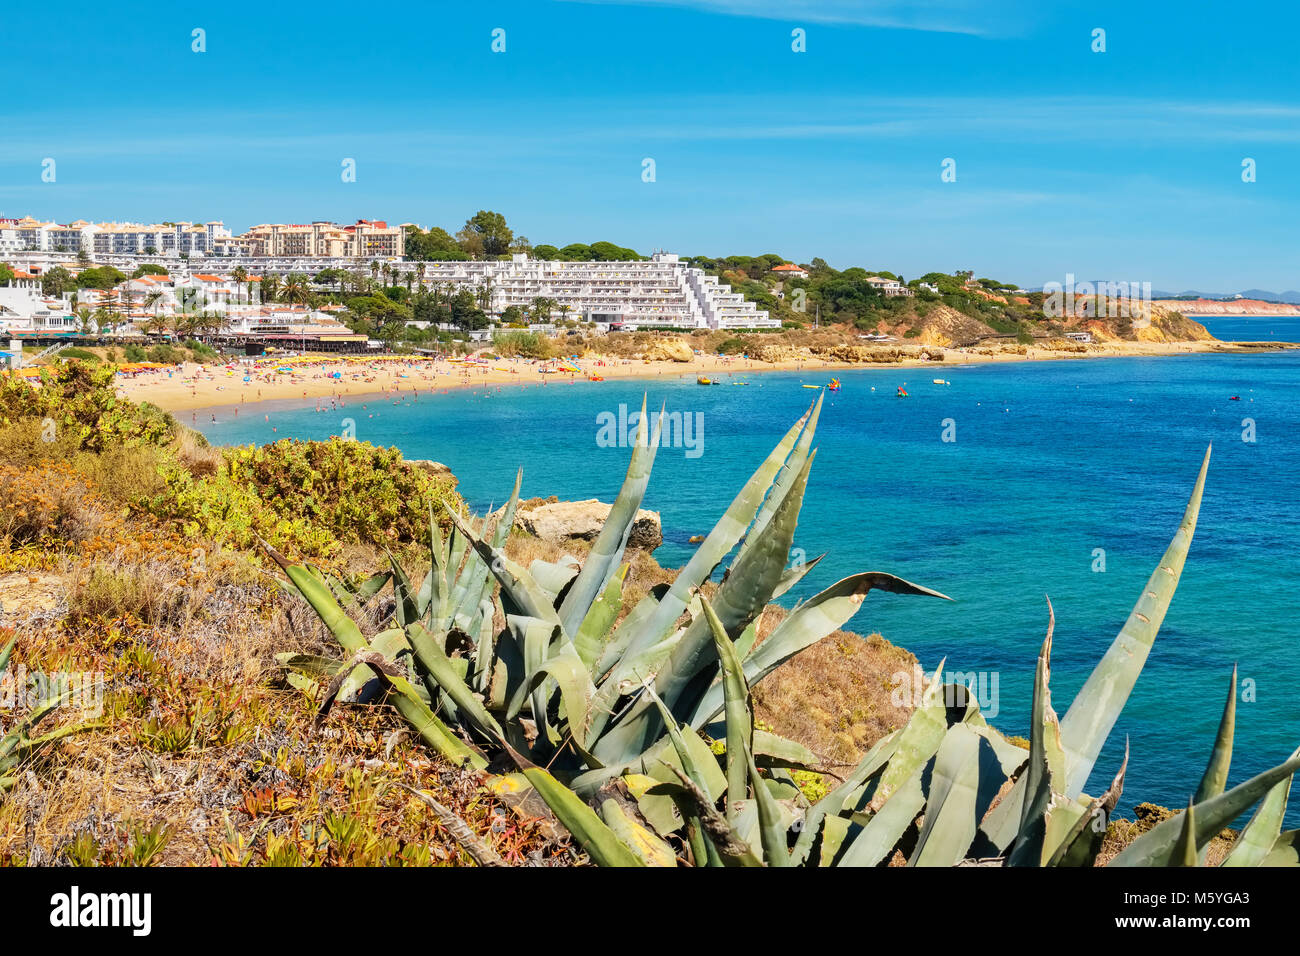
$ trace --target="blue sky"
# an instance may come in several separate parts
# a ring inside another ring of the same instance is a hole
[[[1206,3],[769,2],[765,0],[537,0],[488,4],[224,3],[196,11],[126,2],[63,5],[52,28],[48,9],[30,4],[5,11],[5,34],[25,68],[9,71],[0,116],[0,215],[58,219],[222,219],[238,231],[256,222],[373,218],[457,227],[480,207],[498,210],[535,243],[608,240],[638,248],[716,255],[772,253],[916,275],[964,268],[1031,287],[1076,276],[1150,281],[1159,289],[1300,289],[1294,234],[1300,203],[1300,99],[1292,43],[1300,15],[1274,4],[1265,16]],[[357,182],[341,182],[342,159],[356,159]],[[190,51],[195,27],[206,30],[207,53]],[[506,53],[490,51],[494,28],[506,30]],[[41,162],[56,160],[57,182],[41,182]],[[1245,157],[1257,161],[1257,182],[1241,182]],[[806,29],[806,53],[791,51],[794,28]],[[944,158],[956,159],[956,182],[939,178]],[[1095,28],[1106,29],[1106,53],[1090,50]],[[646,157],[655,159],[655,183],[640,178]]]

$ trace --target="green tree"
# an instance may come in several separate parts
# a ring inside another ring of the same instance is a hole
[[[47,270],[41,278],[43,294],[47,296],[61,296],[75,289],[77,284],[70,272],[62,266],[56,266]]]
[[[502,214],[485,210],[481,210],[468,220],[457,235],[462,249],[468,253],[496,257],[507,253],[513,240],[513,233]]]

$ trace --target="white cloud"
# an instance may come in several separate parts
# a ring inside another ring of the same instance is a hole
[[[729,0],[567,0],[581,3],[689,8],[716,14],[802,23],[834,24],[977,35],[1005,35],[1024,15],[1024,10],[994,12],[988,3],[981,4],[967,0],[923,0],[919,2],[901,2],[895,0]]]

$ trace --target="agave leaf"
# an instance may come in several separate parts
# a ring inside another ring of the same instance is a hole
[[[1166,862],[1166,866],[1194,867],[1198,866],[1198,852],[1196,836],[1195,813],[1195,802],[1191,801],[1182,817],[1182,825],[1172,851]]]
[[[1123,791],[1123,783],[1129,758],[1129,744],[1126,738],[1124,759],[1116,776],[1107,790],[1102,796],[1091,801],[1085,811],[1076,819],[1064,838],[1059,841],[1046,865],[1050,867],[1093,867],[1104,840],[1106,827],[1096,825],[1109,819]]]
[[[915,848],[908,862],[908,866],[954,866],[964,858],[976,835],[978,819],[976,813],[980,782],[980,767],[979,754],[982,738],[974,729],[963,723],[956,723],[948,730],[936,754],[925,811],[925,819]]]
[[[810,455],[773,517],[749,551],[733,565],[715,595],[714,607],[728,634],[742,632],[762,610],[785,566],[813,456]],[[656,691],[673,713],[692,714],[716,673],[718,659],[707,623],[701,618],[694,619],[656,678]],[[661,725],[654,709],[642,700],[594,745],[593,754],[605,763],[620,763],[645,750],[658,735]],[[698,676],[709,667],[714,668],[702,679]]]
[[[1195,806],[1195,837],[1198,845],[1208,843],[1212,837],[1266,794],[1273,786],[1292,775],[1300,766],[1300,756],[1296,756],[1282,764],[1262,773],[1223,793]],[[1109,863],[1114,866],[1166,866],[1174,855],[1185,814],[1181,813],[1158,824],[1135,840]]]
[[[390,577],[390,573],[381,571],[371,575],[359,584],[352,592],[358,601],[364,602],[372,598],[381,591],[388,582]]]
[[[522,615],[558,624],[559,619],[551,602],[546,593],[532,578],[528,571],[507,557],[501,550],[474,534],[465,522],[453,513],[451,517],[459,530],[471,543],[481,561],[487,564],[489,571],[500,583],[503,604],[508,615]]]
[[[850,576],[838,581],[792,611],[744,660],[745,676],[751,688],[783,663],[842,627],[859,609],[868,593],[874,589],[900,594],[932,596],[951,601],[947,596],[883,572],[868,572]],[[711,721],[722,707],[722,686],[714,685],[708,689],[691,722],[697,728]]]
[[[646,685],[644,689],[647,696],[662,712],[667,730],[667,739],[676,755],[681,770],[703,793],[711,803],[716,803],[726,790],[726,780],[719,769],[712,752],[693,730],[686,726],[678,727],[663,702],[654,691],[653,687]],[[650,753],[645,759],[647,774],[658,776],[652,760],[665,765],[671,770],[674,764],[667,759],[667,753]]]
[[[644,396],[635,445],[627,473],[620,491],[581,571],[567,593],[559,609],[559,620],[567,633],[576,633],[598,595],[603,592],[621,564],[628,537],[642,501],[659,444],[663,418],[662,409],[651,440],[647,441],[646,402]]]
[[[734,828],[734,803],[744,797],[747,775],[751,773],[757,779],[757,771],[748,769],[752,765],[753,729],[752,706],[741,663],[735,647],[709,603],[701,596],[702,610],[710,628],[721,663],[725,693],[726,737],[727,817]]]
[[[1066,755],[1065,794],[1073,799],[1082,792],[1100,751],[1141,672],[1176,589],[1196,526],[1210,455],[1208,447],[1200,471],[1178,530],[1119,634],[1076,696],[1061,723],[1061,736]]]
[[[622,588],[630,565],[624,564],[610,577],[605,589],[592,605],[582,620],[574,637],[575,649],[593,677],[596,663],[604,647],[613,625],[622,607]]]
[[[341,701],[369,702],[379,696],[387,685],[386,677],[382,679],[369,667],[352,667],[336,690],[334,697]],[[404,675],[411,677],[409,662],[410,647],[401,628],[391,628],[377,634],[369,641],[369,649],[379,654],[382,659],[401,668]]]
[[[304,674],[315,677],[329,677],[334,675],[342,664],[339,660],[320,655],[316,655],[294,652],[284,652],[275,654],[276,661],[286,668],[294,669]]]
[[[485,758],[458,738],[438,719],[409,682],[398,676],[384,675],[378,669],[370,668],[374,674],[388,680],[397,693],[392,697],[394,705],[428,745],[454,763],[471,765],[479,769],[485,769],[487,762]],[[280,565],[294,586],[313,608],[327,628],[350,655],[370,649],[357,625],[345,614],[324,582],[301,565],[291,565],[268,546],[264,546]]]
[[[1027,767],[1023,779],[1027,797],[1022,807],[1019,827],[1014,846],[1007,862],[1012,866],[1041,866],[1046,851],[1049,815],[1053,809],[1053,798],[1063,774],[1064,760],[1057,717],[1051,705],[1050,686],[1050,663],[1054,618],[1049,600],[1049,627],[1037,661],[1032,706],[1030,750]]]
[[[777,600],[798,583],[827,555],[823,554],[812,559],[786,569],[782,574],[780,579],[772,594],[772,600]]]
[[[608,799],[601,806],[601,815],[617,839],[626,846],[645,866],[658,867],[676,867],[676,856],[671,847],[656,835],[631,817],[616,800]]]
[[[580,571],[576,563],[558,563],[537,559],[528,564],[528,572],[541,588],[551,596],[553,603]]]
[[[786,460],[811,412],[811,408],[786,434],[773,451],[754,473],[662,597],[648,605],[644,615],[629,615],[616,633],[614,642],[616,646],[635,652],[658,643],[672,630],[676,621],[685,610],[693,594],[742,537],[762,504],[775,476]],[[631,631],[625,644],[621,639],[623,631],[634,625],[636,630]]]
[[[1272,787],[1241,832],[1221,865],[1227,867],[1261,866],[1269,856],[1279,836],[1287,807],[1292,778],[1288,777]],[[1293,758],[1300,757],[1300,749],[1292,754]]]
[[[1300,830],[1290,830],[1280,834],[1271,851],[1261,865],[1269,867],[1291,867],[1300,866]]]
[[[543,768],[522,762],[521,767],[524,775],[566,828],[571,832],[578,843],[599,867],[638,867],[644,865],[642,861],[590,807]]]
[[[1232,757],[1235,720],[1237,680],[1237,669],[1235,664],[1230,681],[1229,692],[1207,768],[1193,798],[1193,803],[1200,803],[1225,791]]]
[[[922,694],[921,702],[899,734],[894,750],[877,784],[871,803],[871,809],[877,812],[887,803],[898,789],[914,777],[919,780],[919,775],[937,751],[948,729],[946,704],[939,675],[942,675],[944,661],[941,661],[934,678]]]
[[[449,591],[447,576],[448,556],[446,546],[434,516],[433,505],[429,503],[430,549],[430,567],[417,595],[417,612],[421,621],[427,620],[437,630],[445,630],[447,626]]]
[[[0,676],[4,673],[7,668],[12,652],[17,640],[17,635],[14,635],[0,651]]]
[[[802,744],[767,731],[755,728],[753,732],[752,750],[756,760],[761,766],[801,769],[815,768],[821,764],[820,758],[812,751]]]
[[[660,601],[668,592],[670,585],[661,583],[651,588],[617,627],[601,652],[593,672],[594,677],[611,674],[615,666],[620,664],[628,655],[633,639],[640,631],[640,626],[654,614]]]
[[[395,614],[398,626],[404,628],[419,621],[422,616],[418,601],[418,595],[413,591],[408,577],[395,558],[391,553],[385,551],[391,566],[395,596],[396,597]]]
[[[852,839],[843,850],[835,865],[843,867],[869,867],[878,865],[892,854],[902,837],[926,805],[921,783],[924,767],[920,767],[897,788],[893,794]]]
[[[738,562],[772,519],[809,457],[811,445],[816,429],[825,393],[824,389],[818,396],[814,405],[806,416],[807,420],[792,451],[773,482],[772,487],[757,515],[751,529],[742,542],[736,558]]]
[[[464,680],[436,639],[418,621],[406,626],[405,633],[420,667],[455,704],[458,710],[469,718],[478,730],[495,741],[503,737],[502,729]]]
[[[452,619],[467,633],[472,633],[477,629],[469,618],[477,613],[483,599],[490,594],[491,586],[490,574],[492,557],[482,558],[483,545],[487,545],[489,550],[503,548],[512,528],[518,505],[523,473],[521,468],[517,473],[511,495],[491,532],[491,537],[487,540],[488,522],[485,518],[481,528],[485,541],[479,541],[466,521],[444,506],[467,551],[465,564],[457,580],[449,606]]]
[[[595,691],[585,666],[577,656],[571,645],[565,645],[561,652],[543,662],[516,691],[516,701],[511,702],[511,710],[517,711],[525,694],[536,687],[548,677],[555,680],[560,689],[562,714],[575,741],[585,751],[586,732],[590,722],[590,710]]]
[[[414,728],[423,741],[437,752],[455,764],[466,765],[482,770],[486,768],[488,761],[482,755],[459,738],[434,714],[428,705],[421,700],[415,688],[402,677],[385,675],[396,693],[390,698],[400,713]]]
[[[747,741],[742,738],[740,742],[749,774],[750,785],[757,808],[761,844],[763,848],[765,862],[772,867],[789,867],[791,860],[786,838],[786,829],[780,809],[765,780],[759,773]],[[729,795],[729,801],[736,799],[736,795]]]
[[[792,865],[801,867],[807,857],[824,820],[836,817],[843,812],[845,802],[851,794],[884,768],[896,750],[900,732],[895,731],[877,741],[845,780],[805,812],[804,819],[792,856]]]

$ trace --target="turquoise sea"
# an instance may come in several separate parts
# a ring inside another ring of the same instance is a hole
[[[1182,582],[1141,679],[1100,760],[1089,789],[1099,793],[1119,766],[1127,734],[1133,748],[1121,811],[1144,799],[1179,807],[1197,786],[1210,750],[1234,661],[1241,670],[1233,783],[1283,760],[1300,744],[1300,709],[1290,695],[1300,682],[1300,351],[840,372],[844,390],[827,398],[795,547],[827,557],[790,597],[804,597],[857,570],[886,570],[953,596],[953,603],[872,593],[849,628],[877,632],[914,652],[928,672],[947,657],[946,670],[997,676],[996,725],[1006,733],[1026,734],[1034,661],[1047,623],[1046,594],[1056,609],[1052,697],[1060,715],[1117,632],[1176,528],[1207,444],[1214,447],[1200,520]],[[698,458],[683,448],[660,449],[644,506],[661,512],[666,540],[655,557],[676,567],[690,555],[689,537],[706,532],[754,468],[818,393],[798,386],[825,382],[827,375],[738,372],[733,377],[749,384],[701,388],[691,377],[428,394],[396,404],[382,396],[321,413],[311,404],[255,406],[200,426],[214,443],[260,443],[286,437],[320,439],[342,432],[344,416],[356,420],[356,438],[449,464],[470,504],[483,509],[506,498],[518,465],[525,465],[523,495],[613,499],[627,465],[629,449],[598,445],[598,417],[642,402],[697,416],[704,426]],[[1300,318],[1208,320],[1222,338],[1300,341]],[[955,423],[955,442],[941,441],[946,419]],[[1253,420],[1255,441],[1243,441],[1245,419]],[[1300,824],[1294,802],[1288,825]]]

